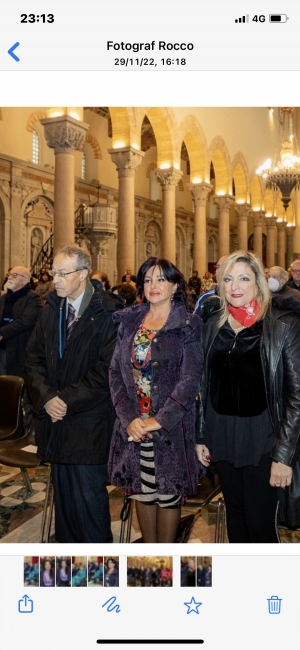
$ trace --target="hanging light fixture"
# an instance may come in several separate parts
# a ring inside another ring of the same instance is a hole
[[[271,159],[266,160],[261,167],[257,169],[256,174],[263,177],[266,183],[266,188],[275,190],[279,189],[282,195],[281,199],[286,212],[291,198],[291,193],[293,189],[299,189],[300,175],[300,158],[294,155],[294,144],[295,140],[294,125],[294,107],[279,107],[279,131],[276,151],[274,159],[275,163],[273,167]]]

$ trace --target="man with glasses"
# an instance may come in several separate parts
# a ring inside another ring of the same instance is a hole
[[[0,298],[0,375],[12,375],[24,377],[25,350],[32,331],[37,321],[42,305],[40,297],[31,289],[30,280],[31,275],[28,269],[22,266],[15,266],[10,269],[7,274],[6,291]],[[24,403],[24,427],[29,428],[32,418],[32,409],[26,392],[25,390]]]
[[[295,259],[291,266],[291,273],[292,277],[291,278],[286,284],[292,288],[297,290],[300,291],[300,260]]]
[[[51,463],[55,505],[55,537],[57,542],[86,542],[99,543],[112,542],[107,488],[107,460],[114,417],[108,382],[108,368],[116,341],[117,325],[112,324],[112,313],[120,307],[120,301],[111,294],[100,289],[95,291],[89,279],[91,269],[90,258],[86,251],[75,245],[62,248],[54,258],[52,273],[55,290],[46,297],[40,320],[29,342],[26,366],[28,386],[36,414],[36,440],[40,458]]]

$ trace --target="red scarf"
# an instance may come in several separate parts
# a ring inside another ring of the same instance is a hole
[[[260,306],[259,307],[256,297],[247,304],[241,307],[235,307],[229,304],[229,302],[227,306],[230,313],[231,313],[235,320],[245,327],[249,327],[253,325],[256,321]]]

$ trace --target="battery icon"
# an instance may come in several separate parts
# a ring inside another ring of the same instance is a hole
[[[287,15],[285,14],[273,14],[269,15],[269,21],[275,23],[285,23],[289,19]]]

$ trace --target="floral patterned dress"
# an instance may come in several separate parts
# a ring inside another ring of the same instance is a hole
[[[148,329],[142,324],[137,331],[134,338],[132,349],[131,362],[133,377],[138,399],[140,414],[141,418],[146,418],[151,417],[151,344],[156,335],[157,331]],[[156,486],[153,442],[151,433],[147,433],[144,437],[140,444],[141,494],[136,494],[130,493],[131,497],[140,501],[150,504],[157,504],[162,507],[179,507],[182,502],[182,497],[177,495],[166,495],[158,494]]]

